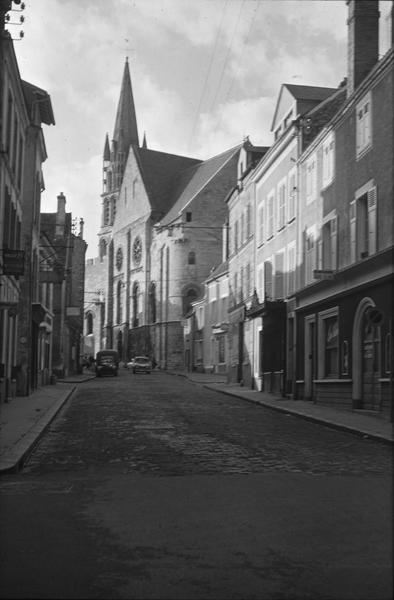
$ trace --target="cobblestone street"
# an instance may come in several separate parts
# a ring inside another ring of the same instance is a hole
[[[391,598],[392,449],[387,444],[332,429],[209,390],[186,379],[156,371],[150,375],[135,375],[123,369],[117,378],[96,379],[82,385],[57,416],[20,473],[4,476],[0,481],[3,545],[1,559],[2,597],[196,599],[254,598],[259,599],[365,599],[381,600]]]
[[[181,378],[175,379],[156,371],[150,376],[136,375],[124,370],[117,380],[106,378],[89,383],[62,412],[26,466],[25,472],[83,469],[95,464],[117,466],[127,472],[150,472],[166,475],[175,475],[205,473],[247,473],[271,471],[300,472],[315,474],[343,474],[364,475],[368,473],[387,474],[391,470],[392,456],[391,449],[368,439],[362,439],[298,419],[290,415],[279,415],[263,408],[221,395]]]

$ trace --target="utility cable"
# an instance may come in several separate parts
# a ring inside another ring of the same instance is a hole
[[[228,45],[226,56],[223,65],[219,81],[212,104],[211,105],[210,111],[212,114],[216,101],[221,85],[229,57],[237,30],[243,7],[245,3],[245,0],[242,0],[234,28],[229,46]]]
[[[205,79],[199,101],[190,136],[188,146],[189,152],[194,135],[202,104],[203,99],[206,89],[208,80],[211,70],[213,62],[214,57],[216,52],[223,22],[226,9],[229,0],[225,0],[225,2],[223,6],[221,20],[217,31],[214,48],[212,53],[210,59],[209,65],[206,74]]]

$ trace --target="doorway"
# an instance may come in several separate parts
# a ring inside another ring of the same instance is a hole
[[[380,332],[380,327],[372,323],[368,318],[366,312],[363,317],[362,328],[362,346],[361,350],[362,356],[362,407],[366,409],[379,411],[381,407],[381,400],[380,385],[379,381],[381,369]]]
[[[304,383],[305,387],[305,399],[315,401],[314,386],[314,381],[316,378],[316,322],[315,315],[305,317],[305,354],[304,358],[305,372],[305,379]]]

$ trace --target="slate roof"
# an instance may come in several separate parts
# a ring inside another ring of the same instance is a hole
[[[44,90],[26,81],[22,80],[21,82],[24,96],[28,111],[29,117],[32,118],[32,109],[34,104],[39,101],[38,105],[41,122],[48,125],[55,124],[54,115],[49,94]]]
[[[154,221],[159,221],[168,211],[176,199],[175,189],[179,186],[180,179],[185,183],[193,174],[192,169],[202,161],[200,160],[188,157],[170,154],[145,148],[134,148],[136,158],[140,168],[145,187],[149,197],[152,209],[152,217]]]
[[[131,144],[139,145],[137,122],[131,83],[128,60],[126,59],[121,87],[121,88],[114,129],[113,137],[112,139],[119,143],[124,145],[124,148],[129,148]]]
[[[167,225],[177,219],[181,210],[197,195],[228,161],[231,158],[242,148],[243,144],[240,144],[232,148],[203,162],[189,169],[182,174],[175,192],[175,196],[176,200],[161,222],[163,225]]]
[[[212,270],[210,274],[206,279],[205,282],[207,283],[211,281],[216,279],[222,275],[228,272],[229,268],[229,264],[227,259],[226,261],[224,261]]]
[[[302,131],[302,149],[304,150],[324,127],[328,124],[333,117],[343,105],[346,101],[347,96],[346,87],[341,87],[343,88],[336,89],[334,93],[305,114],[303,119],[311,119],[309,130],[308,134],[304,128]]]
[[[335,92],[337,88],[333,88],[314,86],[301,85],[287,84],[283,84],[289,91],[293,95],[295,99],[310,100],[323,100]]]

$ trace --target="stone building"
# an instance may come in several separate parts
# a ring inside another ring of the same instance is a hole
[[[241,144],[205,161],[148,149],[145,138],[140,147],[128,62],[126,60],[112,141],[106,136],[104,147],[103,166],[102,219],[99,235],[99,259],[87,265],[89,281],[85,301],[85,346],[96,352],[104,339],[106,347],[112,347],[118,350],[123,361],[137,354],[149,354],[162,368],[184,366],[183,332],[182,324],[192,302],[203,295],[203,282],[214,265],[220,261],[222,249],[222,229],[227,217],[226,196],[235,183],[238,156]],[[100,304],[91,299],[97,290],[102,291]],[[106,270],[106,281],[103,283],[103,270]]]
[[[84,297],[85,271],[85,257],[87,245],[83,238],[83,220],[79,224],[79,232],[77,229],[78,225],[73,221],[71,213],[67,213],[65,209],[66,201],[64,194],[60,193],[57,198],[58,202],[56,213],[41,213],[41,233],[48,241],[54,249],[56,253],[52,260],[53,268],[49,269],[40,268],[41,304],[46,311],[50,311],[52,324],[51,373],[62,378],[81,371],[80,359],[83,349]],[[41,322],[40,327],[44,328],[45,322]]]
[[[50,98],[47,92],[21,79],[10,34],[4,30],[5,13],[11,9],[11,3],[2,1],[0,8],[0,143],[1,147],[0,160],[0,322],[0,401],[7,400],[16,393],[28,394],[40,384],[39,371],[40,354],[46,334],[39,327],[43,319],[39,296],[40,224],[40,211],[41,193],[44,188],[42,166],[47,157],[42,125],[55,124]]]
[[[298,354],[297,359],[297,396],[311,399],[315,402],[358,409],[367,409],[388,414],[392,411],[393,333],[393,249],[394,245],[393,212],[394,169],[393,156],[393,43],[380,58],[379,53],[379,5],[377,1],[350,1],[349,6],[348,31],[348,71],[345,101],[327,125],[303,154],[300,160],[301,183],[300,212],[304,227],[306,243],[301,259],[302,265],[300,284],[296,293]],[[310,175],[307,167],[314,161],[317,166],[313,181],[314,197],[310,198]]]
[[[0,402],[7,401],[15,392],[15,368],[17,361],[18,330],[20,314],[18,308],[21,293],[20,278],[24,273],[24,257],[21,232],[22,221],[23,185],[25,150],[27,131],[29,124],[29,118],[12,41],[9,33],[3,30],[4,16],[4,8],[0,5],[0,151],[0,354]]]

